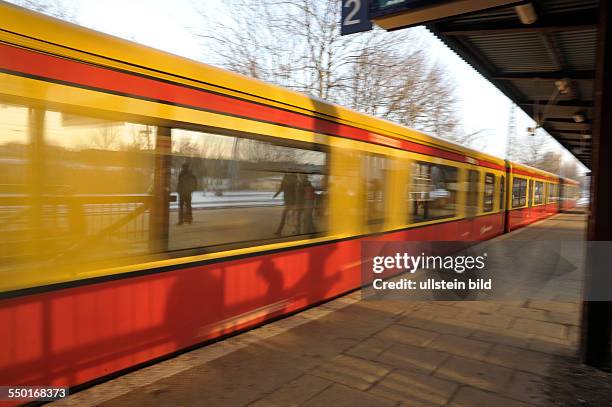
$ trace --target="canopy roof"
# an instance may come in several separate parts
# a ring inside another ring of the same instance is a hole
[[[589,168],[591,163],[591,138],[593,115],[593,96],[599,0],[535,0],[530,2],[538,19],[533,24],[522,24],[514,5],[450,18],[426,26],[439,38],[519,106],[584,164]]]

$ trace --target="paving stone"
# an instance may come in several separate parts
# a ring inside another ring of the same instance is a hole
[[[391,373],[375,385],[369,392],[370,393],[395,400],[407,402],[411,399],[415,403],[426,403],[436,405],[442,405],[446,403],[459,386],[454,382],[427,375],[403,371],[396,371]]]
[[[354,322],[365,323],[370,327],[375,326],[377,330],[389,325],[396,321],[398,316],[395,313],[366,306],[367,301],[361,301],[363,302],[356,303],[338,310],[332,315],[329,317],[340,317]]]
[[[531,405],[504,397],[497,394],[470,387],[462,387],[449,405],[451,407],[530,407]]]
[[[449,354],[435,350],[404,344],[396,344],[391,347],[376,359],[383,364],[397,368],[426,373],[432,372],[448,358]]]
[[[96,404],[103,406],[129,405],[136,406],[163,405],[182,406],[243,406],[261,398],[302,375],[298,361],[285,354],[277,354],[252,344],[247,347],[201,365],[157,381],[150,385],[133,389],[130,393]],[[266,374],[261,374],[262,366],[274,366],[274,369],[267,369]],[[245,364],[246,359],[250,362]]]
[[[440,335],[433,340],[427,347],[441,351],[469,358],[478,359],[482,359],[492,347],[493,345],[489,343],[451,335]]]
[[[574,344],[578,343],[580,336],[580,327],[576,326],[569,326],[568,329],[568,334],[567,338],[570,342]]]
[[[459,318],[467,321],[477,325],[483,325],[501,329],[508,328],[514,317],[506,315],[502,315],[498,313],[492,313],[477,311],[479,312],[470,312],[460,315]]]
[[[333,385],[333,382],[314,376],[306,374],[283,386],[269,395],[249,405],[250,407],[281,406],[296,406],[303,403],[317,394],[329,386]]]
[[[395,406],[396,402],[364,392],[352,389],[338,384],[334,384],[306,402],[303,406],[308,407],[319,407],[323,406],[344,407],[380,407]]]
[[[562,339],[567,337],[567,329],[564,325],[541,321],[519,318],[514,323],[511,328],[512,329],[522,332],[542,336],[548,336]]]
[[[501,391],[509,382],[512,375],[512,370],[504,367],[456,356],[452,356],[437,369],[434,375],[442,378],[493,391]]]
[[[476,331],[469,337],[471,338],[492,343],[496,343],[519,347],[527,347],[530,339],[533,335],[515,331],[511,329],[506,329],[484,328]]]
[[[417,310],[421,307],[423,303],[416,301],[412,302],[408,301],[387,301],[369,300],[365,299],[358,304],[362,307],[380,311],[390,314],[388,315],[398,316],[403,314],[410,313]]]
[[[548,315],[547,321],[555,323],[561,323],[559,324],[578,326],[580,325],[580,315],[576,312],[569,313],[561,312],[554,312],[550,311]]]
[[[553,356],[543,353],[502,345],[496,345],[485,358],[485,361],[506,367],[524,371],[541,375],[547,375],[551,364],[553,360]]]
[[[310,371],[311,374],[361,390],[366,390],[374,383],[390,372],[391,369],[379,363],[346,355],[340,355]]]
[[[573,301],[548,301],[532,300],[528,303],[528,307],[538,309],[556,312],[565,312],[563,313],[579,312],[580,308],[579,304]]]
[[[544,405],[548,402],[548,397],[545,392],[545,381],[541,376],[529,373],[521,372],[516,372],[511,381],[504,391],[503,394],[511,398],[539,406]]]
[[[400,404],[401,407],[442,407],[443,405],[431,403],[429,402],[419,401],[412,399],[414,400],[407,400]]]
[[[446,318],[452,318],[456,317],[464,311],[464,309],[457,307],[457,303],[450,303],[449,305],[445,305],[446,302],[432,302],[427,305],[421,307],[414,313],[422,317],[432,317],[436,316]]]
[[[460,301],[455,304],[456,307],[458,307],[470,310],[477,311],[492,313],[498,310],[502,306],[502,302],[490,301]]]
[[[521,318],[538,320],[545,321],[547,320],[547,312],[544,310],[524,307],[502,306],[498,312],[502,314]]]
[[[359,343],[345,352],[347,354],[359,357],[366,359],[375,360],[379,356],[386,350],[393,345],[394,342],[383,340],[379,338],[373,337],[365,340]]]
[[[536,337],[531,338],[530,342],[528,346],[528,349],[555,355],[568,356],[572,356],[576,355],[577,351],[577,346],[568,339],[566,340],[556,338],[548,337]]]
[[[418,328],[430,331],[446,334],[450,334],[460,336],[468,336],[477,329],[477,325],[466,323],[455,319],[443,318],[428,319],[427,317],[422,317],[416,313],[415,314],[407,316],[399,320],[398,323],[404,325]]]
[[[502,300],[496,301],[500,306],[501,307],[511,307],[520,308],[525,307],[528,301],[523,299],[519,299],[521,300]]]
[[[408,344],[419,346],[423,346],[432,341],[439,334],[434,332],[428,331],[421,329],[396,324],[390,327],[389,327],[378,333],[375,337],[384,341],[389,341],[397,343]]]

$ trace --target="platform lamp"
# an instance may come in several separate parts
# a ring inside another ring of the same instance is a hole
[[[537,21],[538,16],[532,4],[533,3],[527,3],[522,5],[517,6],[514,8],[517,15],[522,24],[528,25],[532,24]]]

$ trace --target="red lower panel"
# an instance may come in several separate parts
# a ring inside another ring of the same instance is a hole
[[[512,210],[509,213],[509,226],[510,230],[513,230],[550,216],[558,212],[558,205],[554,202],[549,204]]]
[[[128,278],[3,300],[0,307],[0,385],[62,385],[75,386],[192,345],[262,323],[267,319],[296,310],[354,289],[360,285],[360,238],[329,244],[137,277]],[[496,214],[467,221],[457,221],[378,236],[375,240],[484,240],[502,233],[502,216]]]
[[[563,201],[561,206],[563,210],[566,210],[574,208],[576,205],[576,200],[567,198]]]

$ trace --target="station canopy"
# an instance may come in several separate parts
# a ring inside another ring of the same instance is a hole
[[[488,2],[473,0],[443,1],[423,0],[375,0],[371,18],[380,26],[389,30],[424,24],[440,39],[512,100],[587,167],[591,164],[591,140],[593,117],[593,101],[599,0],[544,0],[522,1],[493,0]],[[468,14],[458,12],[451,8],[466,10],[473,8]]]

